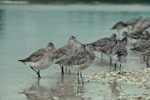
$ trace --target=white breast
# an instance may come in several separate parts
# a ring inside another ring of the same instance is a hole
[[[33,66],[31,67],[35,68],[39,70],[44,69],[52,65],[53,63],[53,59],[49,58],[51,57],[45,56],[47,57],[44,57],[38,61],[36,62],[26,62],[25,64],[29,65],[27,66]]]

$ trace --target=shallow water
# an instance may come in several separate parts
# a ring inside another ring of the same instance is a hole
[[[40,48],[45,47],[48,42],[52,41],[57,48],[62,46],[68,42],[68,36],[74,35],[80,42],[85,43],[89,43],[106,36],[110,36],[114,32],[118,32],[115,30],[109,30],[116,22],[121,20],[125,21],[132,18],[141,16],[145,18],[150,16],[150,6],[132,5],[96,5],[98,6],[90,5],[63,5],[65,6],[53,5],[0,5],[0,68],[0,100],[36,100],[37,98],[43,100],[51,100],[48,98],[53,98],[56,100],[70,100],[72,97],[72,100],[85,100],[89,99],[95,100],[104,98],[109,99],[113,96],[114,99],[119,96],[119,92],[114,88],[122,87],[121,89],[127,94],[131,94],[136,92],[136,94],[140,94],[150,92],[150,90],[139,88],[135,86],[131,86],[114,84],[111,86],[105,85],[105,83],[97,81],[86,82],[84,86],[77,85],[76,78],[76,72],[65,74],[64,79],[62,79],[60,72],[60,68],[57,64],[50,67],[46,70],[41,71],[42,80],[37,80],[36,75],[31,69],[17,61],[18,60],[26,57],[36,50]],[[109,71],[109,64],[108,57],[104,55],[104,59],[100,61],[101,60],[96,59],[94,63],[87,69],[83,72],[83,76],[87,76],[93,73],[105,71]],[[127,63],[123,64],[122,69],[132,69],[146,65],[143,62],[141,57],[135,53],[130,51],[127,59]],[[100,57],[99,53],[95,54]]]

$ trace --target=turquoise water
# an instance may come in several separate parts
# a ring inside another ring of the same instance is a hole
[[[88,83],[84,85],[84,87],[78,89],[86,89],[84,90],[88,91],[79,95],[73,95],[78,90],[76,79],[76,74],[74,73],[70,75],[66,73],[65,77],[64,82],[62,82],[59,65],[54,65],[50,67],[46,70],[41,71],[41,76],[44,76],[40,81],[40,86],[37,85],[36,75],[31,69],[17,61],[18,60],[26,57],[36,50],[40,48],[45,47],[48,42],[53,42],[56,48],[67,44],[69,36],[74,35],[80,42],[85,43],[89,43],[106,36],[110,36],[114,32],[118,31],[109,29],[119,20],[125,21],[132,18],[141,16],[145,18],[150,16],[150,6],[132,5],[70,5],[65,5],[61,6],[57,5],[0,5],[0,77],[0,100],[26,100],[27,98],[30,100],[34,100],[25,95],[24,91],[45,91],[41,93],[50,94],[48,98],[53,97],[57,100],[71,100],[68,98],[72,98],[72,100],[85,100],[89,97],[93,98],[93,100],[100,98],[104,98],[104,94],[108,93],[98,93],[100,86],[98,88],[94,88],[96,83]],[[90,75],[96,72],[109,71],[109,68],[107,58],[106,60],[98,63],[98,60],[89,68],[83,72],[83,76]],[[145,66],[142,62],[138,56],[129,55],[127,62],[122,69],[131,68],[135,68],[138,66]],[[64,88],[63,93],[58,90]],[[88,90],[97,91],[92,93]],[[134,91],[134,87],[132,90],[125,90],[128,91]],[[105,86],[104,85],[102,89],[105,90]],[[44,100],[50,100],[48,99],[41,99]]]

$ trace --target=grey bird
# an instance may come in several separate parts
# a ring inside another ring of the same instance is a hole
[[[120,31],[119,30],[123,28],[129,26],[127,24],[122,21],[120,21],[116,23],[111,29],[116,29],[118,32],[118,38],[120,35]]]
[[[112,37],[108,37],[102,38],[92,43],[88,43],[92,45],[93,45],[95,50],[98,50],[99,53],[101,51],[97,49],[99,49],[105,47],[107,45],[113,43],[111,42],[115,43],[116,41],[116,36],[118,36],[114,33],[110,36]],[[104,52],[101,52],[101,59],[103,55],[102,53]]]
[[[94,45],[95,49],[98,48],[103,47],[112,42],[112,41],[116,41],[116,36],[118,36],[114,33],[110,36],[112,37],[108,37],[102,38],[92,43],[88,43]]]
[[[83,70],[90,66],[91,64],[94,60],[95,59],[94,48],[92,45],[87,45],[89,46],[85,46],[87,47],[85,48],[80,52],[78,52],[78,53],[71,56],[68,56],[63,59],[60,60],[55,62],[55,63],[66,67],[66,68],[73,69],[79,71],[77,72],[78,80],[78,84],[80,84],[79,74],[82,81],[82,84],[84,84],[83,78],[82,75],[82,70]]]
[[[68,42],[68,44],[62,47],[61,46],[58,50],[61,52],[56,52],[55,55],[55,59],[58,60],[66,56],[72,55],[76,52],[77,48],[75,45],[76,43],[81,45],[82,44],[78,41],[76,39],[74,36],[70,36]],[[61,73],[64,74],[64,70],[63,66],[59,66],[61,67]]]
[[[99,52],[103,53],[107,55],[108,55],[108,56],[110,60],[110,65],[111,67],[112,59],[111,61],[111,56],[110,56],[112,52],[112,48],[114,48],[117,44],[117,40],[115,41],[113,41],[102,47],[98,48],[96,48],[96,51]]]
[[[120,72],[121,70],[122,63],[126,60],[126,58],[128,53],[126,47],[121,40],[119,40],[117,45],[112,49],[112,52],[111,57],[115,64],[115,69],[116,71],[117,63],[118,63],[120,67]]]
[[[141,15],[140,17],[136,18],[134,18],[130,19],[125,22],[128,26],[128,33],[129,31],[129,26],[131,26],[132,31],[133,29],[133,28],[136,24],[138,21],[142,19]]]
[[[141,27],[137,30],[135,31],[129,32],[127,36],[128,36],[128,38],[132,41],[130,41],[133,45],[134,48],[136,43],[136,42],[141,39],[148,38],[150,38],[148,36],[150,35],[148,33],[144,34],[142,33],[145,31],[149,28],[150,28],[150,24],[148,25],[144,25],[146,26]],[[148,35],[147,36],[147,37],[144,36]]]
[[[143,59],[147,66],[149,66],[149,62],[147,61],[149,61],[150,51],[150,40],[149,40],[145,42],[144,42],[140,45],[136,47],[132,48],[131,49],[131,50],[140,52],[143,56]]]
[[[130,25],[134,25],[137,21],[141,19],[142,17],[141,16],[137,18],[133,18],[126,21],[126,24]]]
[[[114,49],[117,48],[118,44],[119,46],[123,45],[126,46],[128,41],[127,39],[127,35],[128,35],[126,31],[124,31],[122,35],[123,37],[119,40],[113,41],[101,48],[97,48],[97,51],[99,51],[103,53],[108,55],[110,60],[110,70],[111,72],[112,60],[112,53],[114,53]]]
[[[37,73],[39,79],[40,78],[41,78],[40,74],[40,70],[46,69],[47,68],[53,64],[54,58],[54,52],[59,50],[55,49],[55,48],[52,42],[49,42],[46,47],[47,48],[43,48],[38,50],[34,52],[28,57],[24,59],[18,60],[19,61],[27,65],[33,70]]]

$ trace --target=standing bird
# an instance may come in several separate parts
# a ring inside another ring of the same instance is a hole
[[[145,22],[145,20],[141,18],[141,19],[137,21],[137,22],[133,27],[132,31],[137,31],[141,30],[141,29]]]
[[[95,49],[97,47],[99,47],[97,48],[102,47],[108,44],[113,41],[116,41],[116,34],[114,33],[109,37],[102,38],[92,43],[89,43],[93,45],[94,45]]]
[[[30,68],[36,72],[38,76],[38,78],[41,78],[40,74],[40,70],[45,69],[52,65],[52,64],[54,60],[54,52],[55,50],[57,51],[59,50],[55,49],[55,48],[53,44],[53,42],[52,44],[51,42],[47,44],[46,48],[43,48],[38,50],[33,53],[28,57],[24,59],[20,60],[17,61],[19,61],[29,66],[30,66]]]
[[[111,57],[112,49],[113,48],[117,45],[117,41],[113,41],[104,46],[99,48],[96,48],[96,51],[99,52],[103,53],[108,55],[110,60],[110,67],[111,67],[112,61]],[[111,70],[111,68],[109,69]]]
[[[134,25],[137,21],[141,19],[142,17],[141,16],[137,18],[133,18],[126,21],[126,24],[130,25]]]
[[[142,19],[141,15],[139,18],[133,18],[126,21],[126,23],[129,27],[130,25],[133,30],[133,28],[138,21]]]
[[[121,29],[128,26],[127,24],[122,21],[120,21],[116,23],[111,29],[117,29],[118,33],[118,37],[120,37],[120,31],[119,33],[120,29]]]
[[[82,70],[83,70],[90,66],[91,64],[94,60],[95,59],[94,48],[92,45],[89,45],[85,48],[81,50],[83,51],[76,53],[78,54],[75,54],[71,56],[65,57],[65,58],[55,62],[55,63],[66,67],[66,68],[73,69],[77,70],[78,71],[77,74],[78,80],[78,84],[80,84],[79,74],[82,81],[82,84],[84,84],[83,78],[82,75]]]
[[[99,48],[97,48],[97,51],[99,51],[103,53],[108,55],[110,60],[110,71],[111,69],[112,61],[112,57],[111,56],[113,48],[117,45],[117,42],[121,42],[122,44],[122,45],[126,46],[127,44],[127,32],[123,32],[122,37],[120,40],[116,40],[111,42],[103,47]]]
[[[115,63],[115,70],[116,72],[117,63],[119,63],[120,69],[121,72],[121,67],[122,61],[123,63],[126,59],[128,53],[127,52],[126,46],[125,46],[121,40],[118,40],[118,44],[112,49],[112,54],[111,55],[112,59]]]
[[[131,41],[131,42],[135,48],[135,45],[138,40],[144,39],[148,38],[147,39],[149,38],[149,34],[147,32],[145,35],[143,34],[145,30],[146,31],[149,27],[150,29],[150,24],[148,25],[146,25],[142,27],[138,28],[138,30],[130,32],[131,33],[127,33],[129,34],[127,35]],[[147,35],[147,36],[146,37],[146,35]]]
[[[147,41],[136,47],[132,48],[131,49],[131,50],[140,52],[143,56],[143,59],[147,66],[149,66],[149,62],[147,61],[149,61],[150,51],[150,40]]]
[[[94,45],[94,49],[97,50],[98,50],[99,53],[101,51],[99,50],[97,49],[102,48],[112,43],[113,41],[113,43],[116,42],[116,34],[114,33],[110,36],[112,37],[108,37],[102,38],[92,43],[89,44]],[[101,52],[101,57],[101,59],[103,55],[102,54],[104,52]]]
[[[75,45],[76,43],[81,45],[81,43],[77,41],[75,37],[74,36],[70,36],[68,43],[68,44],[58,49],[60,52],[55,53],[55,59],[59,60],[60,59],[66,56],[72,55],[76,52],[77,48]],[[64,70],[63,66],[60,65],[62,73],[63,74],[64,74]]]

